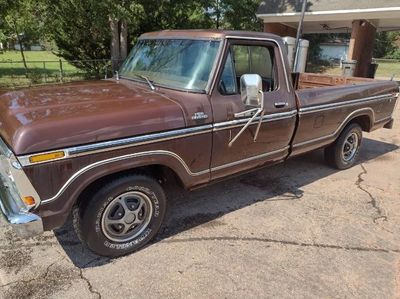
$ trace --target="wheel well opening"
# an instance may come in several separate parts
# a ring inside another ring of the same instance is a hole
[[[367,115],[362,115],[357,117],[353,119],[352,119],[350,123],[356,123],[360,125],[363,131],[368,132],[370,131],[371,127],[371,121],[369,116]]]
[[[78,206],[88,198],[90,193],[94,192],[96,189],[105,184],[109,181],[118,177],[121,176],[133,174],[142,174],[153,177],[155,179],[162,185],[166,185],[168,182],[168,186],[173,186],[183,188],[184,184],[177,174],[170,168],[166,166],[162,165],[151,165],[147,166],[141,167],[113,173],[106,176],[100,178],[90,183],[80,194],[75,202],[75,206]]]

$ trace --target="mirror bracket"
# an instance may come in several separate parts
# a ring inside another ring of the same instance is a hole
[[[235,112],[235,117],[241,117],[246,116],[250,113],[254,113],[254,114],[248,121],[240,131],[236,134],[234,138],[229,142],[228,147],[231,147],[233,144],[247,128],[254,120],[258,116],[260,116],[255,135],[253,141],[256,142],[259,132],[264,114],[264,102],[262,99],[261,104],[262,105],[258,108],[253,108],[242,112],[236,113]],[[263,91],[260,89],[257,91],[262,95],[263,95]]]

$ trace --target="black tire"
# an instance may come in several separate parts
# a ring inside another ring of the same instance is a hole
[[[100,256],[117,257],[131,253],[145,246],[158,232],[162,224],[165,215],[167,203],[165,194],[159,183],[153,178],[143,175],[127,175],[115,179],[97,189],[97,190],[86,198],[78,208],[74,214],[74,225],[78,235],[83,243],[92,251]],[[130,229],[125,235],[120,233],[125,230],[125,226]],[[135,224],[134,220],[139,222],[139,218],[143,218],[141,223]],[[120,223],[115,224],[111,221],[120,221]],[[122,218],[116,217],[123,214]],[[115,220],[110,216],[118,218]],[[130,220],[127,222],[128,215]],[[120,225],[123,229],[119,230]]]
[[[355,123],[351,123],[343,130],[335,142],[325,149],[325,159],[327,163],[331,166],[341,170],[349,168],[353,166],[356,162],[361,144],[362,138],[362,129],[359,124]],[[351,139],[356,139],[357,144],[352,148],[348,146],[349,143],[345,144]],[[351,150],[345,151],[348,147]]]

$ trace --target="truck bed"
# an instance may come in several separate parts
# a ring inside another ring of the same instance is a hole
[[[382,127],[392,120],[392,116],[399,90],[399,84],[395,81],[389,81],[350,77],[334,76],[304,73],[299,75],[296,86],[296,94],[299,113],[298,127],[293,141],[292,154],[294,155],[325,146],[333,142],[350,120],[354,121],[355,117],[364,131],[370,131]]]

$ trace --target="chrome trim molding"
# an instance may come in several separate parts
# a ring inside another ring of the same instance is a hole
[[[175,153],[169,151],[161,150],[155,150],[153,151],[149,151],[129,154],[115,157],[95,162],[84,167],[72,175],[56,194],[52,197],[41,201],[43,204],[48,203],[58,198],[73,181],[78,177],[84,173],[92,169],[102,165],[132,158],[147,156],[152,155],[165,155],[170,156],[174,158],[180,162],[190,176],[197,176],[206,174],[211,171],[208,169],[198,172],[192,172],[188,166],[185,162],[180,156]]]
[[[180,156],[175,153],[168,151],[162,150],[158,150],[129,154],[121,156],[111,158],[96,162],[88,165],[78,171],[71,176],[67,181],[53,197],[43,200],[42,199],[42,204],[46,204],[55,200],[69,187],[73,181],[81,175],[86,172],[92,169],[102,165],[123,160],[133,158],[151,155],[167,155],[172,157],[178,160],[182,165],[190,176],[198,176],[208,174],[212,171],[216,171],[221,169],[230,167],[251,161],[283,152],[289,149],[289,145],[287,147],[277,150],[266,153],[241,160],[226,164],[215,167],[210,169],[206,169],[199,172],[192,172],[188,166],[185,162]]]
[[[205,125],[163,132],[134,137],[131,137],[117,140],[107,141],[91,144],[50,151],[29,155],[19,156],[18,159],[22,166],[36,165],[74,157],[113,150],[123,149],[124,148],[148,144],[156,142],[159,142],[191,136],[212,132],[213,125],[209,124],[210,125]],[[30,162],[29,158],[34,155],[50,153],[64,150],[65,156],[61,158],[48,161],[33,163]]]
[[[381,95],[377,96],[362,98],[354,100],[347,101],[334,103],[319,105],[301,108],[299,110],[299,114],[302,115],[316,112],[323,111],[340,108],[346,106],[353,106],[362,103],[379,101],[384,100],[390,100],[395,99],[393,95],[394,94],[384,94],[386,95]]]
[[[211,170],[212,172],[216,171],[230,167],[238,165],[244,163],[250,162],[254,160],[271,156],[285,151],[289,149],[289,146],[286,146],[286,147],[259,155],[254,156],[244,159],[221,165],[220,166],[212,167]]]
[[[388,121],[392,119],[392,115],[390,115],[388,116],[383,118],[379,120],[375,121],[373,125],[378,125],[382,123],[383,122]]]
[[[230,121],[215,123],[213,127],[213,131],[217,131],[235,128],[240,127],[244,124],[248,122],[250,118],[246,118],[242,119],[239,119]],[[292,118],[293,117],[297,115],[297,110],[291,110],[293,111],[278,113],[270,114],[263,116],[262,121],[263,123]],[[257,124],[260,119],[260,117],[256,117],[252,123],[251,125],[256,124]]]
[[[373,121],[372,119],[373,126],[376,123],[375,118],[375,114],[373,109],[369,107],[364,108],[358,109],[349,114],[333,133],[316,138],[308,140],[298,143],[292,145],[293,148],[295,148],[312,143],[323,140],[333,138],[340,132],[348,121],[356,114],[360,112],[372,112]]]
[[[107,141],[91,144],[67,148],[27,155],[19,156],[18,160],[23,167],[42,164],[66,159],[86,155],[131,147],[132,147],[181,138],[222,130],[238,127],[247,122],[250,118],[241,119],[213,124],[204,125],[180,129],[134,137],[131,137],[117,140]],[[32,163],[30,161],[30,156],[63,151],[65,155],[60,158],[47,161]],[[263,122],[267,122],[285,119],[294,117],[297,113],[297,109],[292,111],[265,115],[263,118]],[[256,118],[254,124],[260,119]]]
[[[270,38],[247,37],[230,35],[229,35],[225,36],[226,39],[237,39],[248,40],[267,41],[272,42],[276,44],[277,45],[280,52],[280,56],[281,60],[284,70],[284,74],[287,90],[290,94],[291,90],[291,86],[289,82],[288,75],[284,58],[285,57],[280,44],[275,40]]]

